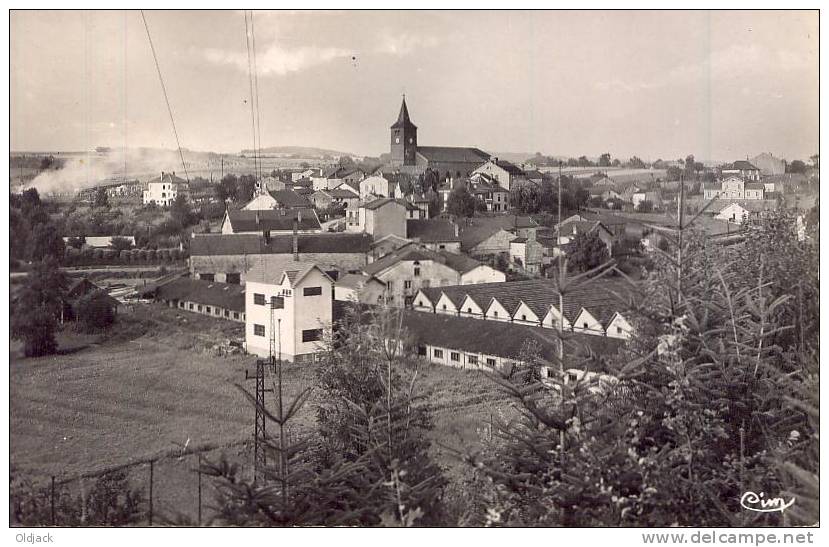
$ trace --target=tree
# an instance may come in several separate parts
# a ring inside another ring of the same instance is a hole
[[[105,208],[109,207],[109,201],[107,191],[103,188],[99,188],[96,192],[94,197],[93,206],[100,208]]]
[[[594,230],[587,233],[578,234],[573,240],[572,249],[568,254],[568,261],[571,268],[576,271],[586,272],[607,262],[610,257],[607,245],[599,238],[598,230]]]
[[[645,162],[636,156],[632,156],[627,163],[627,166],[631,168],[641,169],[646,167]]]
[[[115,320],[115,314],[112,304],[111,298],[107,295],[105,291],[97,291],[88,294],[80,298],[76,306],[76,317],[85,332],[98,332],[111,326]]]
[[[636,208],[637,212],[646,213],[651,213],[653,210],[653,202],[649,200],[643,200],[639,202]]]
[[[610,153],[607,152],[600,155],[598,162],[598,166],[602,167],[606,167],[611,165],[611,157]]]
[[[801,174],[806,172],[806,165],[803,161],[799,160],[793,160],[788,166],[788,173]]]
[[[468,190],[465,185],[461,184],[453,189],[449,196],[447,204],[447,211],[451,214],[460,217],[470,217],[474,216],[476,204],[476,200]]]
[[[810,156],[810,161],[812,162],[812,166],[816,169],[819,169],[819,154],[815,154],[815,155]]]
[[[187,197],[183,193],[179,193],[171,204],[170,207],[170,215],[172,219],[179,223],[183,227],[193,226],[198,220],[197,215],[195,215],[188,201]]]
[[[85,244],[85,236],[77,236],[75,237],[69,237],[66,243],[67,246],[76,249],[81,249]]]
[[[676,166],[668,166],[666,174],[667,180],[671,181],[675,181],[679,180],[683,173],[682,169]]]
[[[28,357],[44,355],[54,353],[57,347],[53,334],[57,328],[57,319],[62,312],[67,282],[65,274],[59,269],[57,261],[52,258],[36,263],[27,276],[24,285],[18,293],[12,305],[11,334],[14,339],[24,340],[24,354]]]
[[[27,258],[32,261],[40,261],[48,258],[52,258],[58,260],[63,257],[65,244],[63,240],[57,232],[56,227],[51,223],[39,223],[33,227],[28,239],[27,254]]]
[[[256,179],[254,175],[242,175],[239,179],[234,199],[236,202],[245,203],[252,199],[255,191],[256,183]]]
[[[238,180],[237,176],[233,174],[227,174],[222,179],[219,184],[215,186],[216,197],[223,202],[230,200],[236,200]]]
[[[125,237],[116,237],[118,236],[110,238],[110,248],[114,249],[114,250],[119,252],[125,250],[130,250],[133,246],[132,241]]]

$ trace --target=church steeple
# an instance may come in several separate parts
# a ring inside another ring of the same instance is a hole
[[[409,115],[405,98],[404,94],[403,98],[397,121],[391,126],[392,129],[399,128],[417,128],[411,121]]]
[[[416,161],[417,141],[417,127],[412,123],[410,119],[404,94],[397,121],[390,127],[391,137],[390,143],[391,161],[392,165],[396,167],[407,165],[415,165]]]

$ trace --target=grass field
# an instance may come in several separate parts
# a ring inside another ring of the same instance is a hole
[[[40,484],[54,474],[59,480],[156,456],[189,442],[191,447],[206,445],[224,447],[238,459],[248,461],[247,448],[238,445],[252,438],[253,408],[234,384],[246,384],[252,389],[252,381],[245,381],[245,370],[255,362],[251,356],[217,357],[208,349],[222,339],[242,336],[244,326],[154,305],[136,307],[133,313],[120,316],[118,326],[103,339],[66,332],[59,336],[62,355],[26,360],[19,355],[19,344],[13,344],[10,359],[10,455],[13,475],[29,476]],[[435,455],[452,475],[463,471],[446,446],[463,449],[476,446],[489,423],[490,415],[505,405],[495,386],[479,373],[423,364],[419,384],[433,408]],[[167,458],[157,464],[154,496],[168,500],[162,504],[194,516],[195,462],[192,456],[181,460]],[[314,383],[314,367],[287,365],[283,380],[288,397]],[[314,428],[315,401],[313,397],[300,413],[295,426],[302,430]],[[146,464],[129,471],[138,485],[147,480]]]

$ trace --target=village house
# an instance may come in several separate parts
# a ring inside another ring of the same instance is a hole
[[[470,193],[485,205],[487,211],[494,212],[500,212],[509,210],[509,191],[495,183],[487,182],[473,183],[470,186]]]
[[[244,287],[238,285],[184,277],[179,277],[156,287],[153,296],[155,301],[164,303],[170,307],[176,308],[190,312],[227,320],[245,322],[245,304]]]
[[[304,209],[234,210],[227,209],[220,230],[222,234],[262,234],[271,235],[291,233],[295,230],[301,233],[317,233],[321,231],[321,226],[315,210],[311,208]]]
[[[703,188],[703,195],[704,199],[709,200],[718,197],[722,199],[761,200],[765,198],[765,185],[761,182],[749,182],[745,179],[739,176],[732,175],[725,178],[721,182],[708,183],[704,183]]]
[[[496,157],[491,157],[488,161],[473,171],[473,176],[477,173],[485,174],[494,178],[502,188],[508,192],[512,189],[514,181],[520,178],[526,179],[524,172],[517,166],[505,160],[500,160]]]
[[[333,315],[332,299],[334,282],[323,270],[313,263],[293,262],[278,270],[256,265],[248,271],[245,293],[245,339],[247,352],[266,358],[273,353],[274,357],[297,363],[314,361],[319,353],[326,349],[326,339],[331,331]]]
[[[338,301],[347,301],[373,305],[380,304],[384,301],[384,297],[386,288],[385,284],[376,277],[362,274],[346,274],[337,278],[334,288],[334,299]]]
[[[311,195],[311,201],[317,209],[325,209],[329,207],[333,204],[337,204],[342,206],[347,209],[350,207],[352,208],[359,204],[360,199],[358,194],[352,190],[349,185],[343,185],[331,190],[320,190]]]
[[[294,171],[290,173],[291,178],[291,182],[295,182],[301,179],[305,178],[309,179],[318,173],[318,171],[314,169],[309,168],[299,171]]]
[[[432,219],[407,220],[407,238],[412,241],[419,243],[423,246],[431,250],[438,251],[444,250],[455,253],[461,253],[461,242],[458,232],[458,226],[449,219],[437,218]]]
[[[749,160],[751,164],[759,169],[761,176],[784,175],[786,165],[784,160],[777,158],[770,153],[764,152]]]
[[[604,243],[607,248],[609,256],[612,256],[612,245],[615,238],[614,233],[600,221],[580,220],[566,222],[560,226],[560,234],[558,242],[560,249],[566,254],[571,245],[578,235],[584,235],[594,233],[598,234],[599,239]]]
[[[376,277],[386,285],[386,298],[388,303],[397,307],[408,306],[416,293],[421,287],[497,282],[506,280],[504,274],[467,256],[443,251],[436,252],[415,244],[409,244],[378,259],[363,268],[364,273]]]
[[[725,165],[721,168],[721,173],[724,178],[731,176],[736,176],[741,178],[746,181],[751,181],[756,182],[761,180],[761,172],[758,168],[748,161],[744,160],[738,160],[731,164]]]
[[[152,203],[159,206],[170,206],[179,194],[183,194],[187,197],[188,189],[188,184],[186,180],[176,176],[174,172],[170,173],[166,173],[162,171],[160,176],[147,182],[147,188],[143,192],[143,204],[148,205]]]
[[[282,189],[284,190],[264,191],[254,196],[251,201],[244,206],[242,210],[261,210],[284,209],[306,209],[312,206],[310,201],[291,189]]]
[[[189,265],[191,277],[224,283],[245,284],[247,270],[257,264],[275,270],[281,269],[290,262],[299,260],[316,263],[326,271],[358,272],[366,265],[372,242],[371,235],[359,233],[333,233],[301,234],[274,235],[267,238],[260,234],[195,234],[191,237]]]
[[[372,175],[360,181],[359,188],[359,195],[362,200],[370,200],[381,197],[393,198],[398,197],[402,197],[402,195],[398,195],[398,183],[392,181],[381,175]]]
[[[379,198],[361,205],[357,208],[357,224],[352,224],[349,220],[346,230],[354,232],[363,232],[372,235],[376,241],[388,235],[393,234],[402,238],[406,238],[406,223],[410,205],[405,199]]]

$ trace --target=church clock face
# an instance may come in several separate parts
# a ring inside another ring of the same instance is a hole
[[[395,137],[395,142],[396,144],[400,144],[400,137]]]

